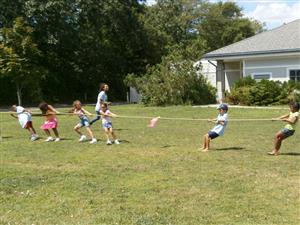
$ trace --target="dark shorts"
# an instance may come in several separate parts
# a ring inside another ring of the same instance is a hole
[[[32,123],[32,121],[28,121],[24,127],[24,129],[26,129],[33,128]]]
[[[220,135],[215,132],[211,131],[210,132],[209,130],[208,135],[211,139],[213,139],[219,136]]]
[[[284,135],[282,136],[286,138],[292,136],[295,132],[295,130],[290,130],[286,128],[285,128],[281,130],[281,134]]]

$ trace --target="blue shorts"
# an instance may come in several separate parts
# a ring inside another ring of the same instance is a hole
[[[284,135],[282,136],[286,138],[292,136],[295,132],[295,130],[290,130],[286,128],[284,128],[281,130],[281,134]]]
[[[112,122],[105,122],[102,124],[103,128],[107,128],[108,129],[112,128]]]
[[[89,127],[90,126],[90,122],[88,118],[86,117],[80,119],[80,123],[82,127]]]
[[[218,137],[220,135],[216,133],[217,132],[209,131],[208,134],[209,138],[213,139]]]

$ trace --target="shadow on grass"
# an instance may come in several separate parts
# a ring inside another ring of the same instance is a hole
[[[280,155],[284,155],[293,156],[300,156],[300,153],[294,152],[289,152],[285,153],[280,153]]]
[[[130,141],[126,140],[118,140],[122,143],[132,143]]]
[[[225,148],[216,148],[215,150],[221,151],[232,150],[242,150],[246,148],[240,147],[227,147]]]
[[[168,148],[176,146],[174,145],[165,145],[163,146],[159,147],[161,148]]]
[[[0,137],[0,138],[5,139],[10,139],[14,137],[12,136],[4,136]]]
[[[115,131],[119,131],[128,130],[130,129],[117,128],[119,129],[114,128]]]

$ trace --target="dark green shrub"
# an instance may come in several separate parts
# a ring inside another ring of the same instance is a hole
[[[255,105],[269,105],[278,102],[278,96],[280,95],[281,89],[280,84],[281,83],[268,80],[260,80],[262,81],[256,83],[255,86],[252,86],[249,91],[249,96],[250,104]]]

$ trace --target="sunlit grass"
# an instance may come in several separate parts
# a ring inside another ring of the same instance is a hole
[[[99,142],[93,146],[88,143],[77,143],[78,137],[72,128],[78,121],[77,117],[59,116],[59,131],[63,140],[58,143],[30,142],[26,131],[21,129],[16,120],[7,115],[0,115],[2,140],[0,146],[1,151],[0,220],[2,224],[187,224],[239,224],[243,225],[270,224],[296,225],[300,223],[300,128],[295,135],[284,142],[282,148],[282,156],[272,157],[266,154],[272,147],[274,133],[282,128],[285,123],[268,121],[246,122],[229,122],[225,136],[212,141],[212,152],[203,153],[197,149],[201,146],[202,137],[213,125],[207,122],[161,120],[155,128],[147,128],[148,119],[130,119],[118,118],[113,121],[115,130],[122,143],[118,145],[106,146],[104,135],[99,122],[94,124],[92,128]],[[214,118],[217,114],[217,110],[210,108],[196,108],[184,106],[159,108],[132,105],[128,106],[114,106],[110,109],[119,115],[197,118]],[[288,110],[232,109],[229,113],[230,118],[272,118],[288,112]],[[34,126],[42,137],[44,135],[39,128],[44,118],[34,116]],[[88,108],[92,113],[94,108]]]

